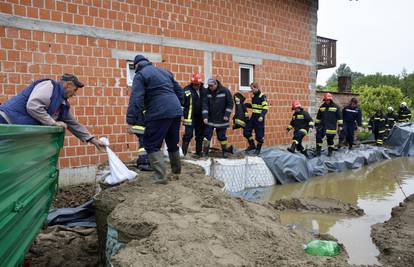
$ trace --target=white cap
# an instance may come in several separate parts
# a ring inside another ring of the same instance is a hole
[[[386,109],[389,111],[393,111],[393,107],[390,106]]]

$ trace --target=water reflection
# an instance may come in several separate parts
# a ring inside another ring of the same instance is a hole
[[[294,212],[282,212],[281,217],[282,224],[296,224],[300,227],[313,232],[329,233],[336,237],[339,241],[344,244],[350,257],[349,264],[378,264],[376,257],[379,253],[370,237],[371,225],[384,221],[390,218],[391,209],[404,199],[403,189],[406,195],[414,194],[414,158],[398,158],[374,164],[358,170],[329,174],[323,177],[314,178],[307,182],[278,186],[262,189],[260,201],[273,201],[283,198],[298,197],[296,198],[310,197],[333,198],[357,205],[365,211],[366,215],[358,218],[349,218],[323,214]]]

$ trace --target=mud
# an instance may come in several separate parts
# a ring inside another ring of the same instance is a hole
[[[271,206],[278,210],[285,210],[308,211],[329,214],[341,215],[360,216],[364,215],[364,211],[356,206],[339,200],[328,198],[291,198],[289,199],[281,199],[271,203]]]
[[[112,259],[113,266],[168,266],[172,265],[183,266],[348,266],[345,250],[338,257],[316,257],[306,254],[302,246],[314,238],[308,232],[297,230],[290,230],[280,222],[277,210],[267,204],[254,203],[228,196],[222,190],[223,184],[205,175],[200,167],[185,163],[179,180],[173,181],[166,185],[153,185],[150,181],[150,173],[140,172],[138,180],[105,190],[98,195],[94,204],[97,210],[99,236],[106,236],[105,214],[109,215],[107,220],[118,232],[120,241],[126,244]]]
[[[413,266],[414,260],[414,194],[412,194],[397,206],[392,209],[391,218],[387,221],[373,226],[371,235],[380,252],[379,259],[383,266]]]
[[[88,267],[99,266],[98,255],[98,251],[97,234],[96,229],[68,228],[60,226],[54,226],[42,231],[37,237],[25,258],[31,267]]]
[[[52,208],[63,208],[76,207],[92,199],[95,194],[96,190],[95,184],[88,184],[84,183],[86,184],[82,184],[70,186],[66,186],[58,189],[58,191],[55,195],[52,202]]]

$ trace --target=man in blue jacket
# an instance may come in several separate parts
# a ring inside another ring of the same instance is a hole
[[[84,87],[84,84],[80,82],[76,76],[71,74],[64,74],[59,81],[48,79],[42,79],[34,82],[18,94],[7,101],[0,106],[0,124],[40,125],[54,126],[58,126],[66,128],[79,139],[82,141],[91,143],[96,146],[99,150],[103,150],[105,146],[100,141],[90,134],[86,127],[78,122],[70,112],[70,106],[68,99],[76,95],[78,89]]]
[[[360,108],[358,106],[358,101],[355,97],[350,100],[349,106],[348,104],[342,111],[343,123],[343,128],[339,137],[339,143],[342,144],[344,140],[345,139],[348,144],[349,150],[352,150],[354,140],[354,136],[355,130],[356,130],[361,127],[362,127],[362,112]]]
[[[174,174],[181,174],[181,164],[179,150],[179,134],[181,119],[183,114],[181,104],[183,101],[184,91],[175,79],[172,73],[164,69],[153,66],[148,59],[141,55],[137,55],[134,60],[136,72],[133,82],[132,89],[126,118],[128,125],[142,125],[144,121],[144,111],[145,113],[145,129],[144,133],[145,147],[151,166],[156,173],[153,183],[162,184],[167,184],[166,172],[166,168],[161,148],[163,141],[167,144],[172,172]]]

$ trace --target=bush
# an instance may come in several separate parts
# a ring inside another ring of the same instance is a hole
[[[408,98],[404,98],[400,88],[388,86],[371,87],[367,86],[363,86],[356,89],[360,94],[359,100],[361,108],[362,108],[364,117],[368,118],[374,114],[377,109],[382,109],[385,114],[388,106],[392,106],[396,112],[403,101],[407,102],[408,106],[410,106],[411,102]]]

